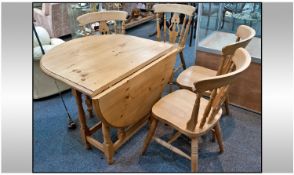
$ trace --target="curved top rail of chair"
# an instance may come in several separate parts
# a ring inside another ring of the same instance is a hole
[[[245,48],[249,43],[255,35],[256,33],[254,29],[248,26],[244,25],[240,25],[237,30],[236,35],[236,36],[240,38],[241,39],[237,42],[226,46],[222,48],[222,51],[223,55],[233,55],[237,48],[241,48],[239,47]]]
[[[196,93],[202,93],[208,90],[214,89],[222,86],[233,80],[241,73],[246,69],[248,68],[251,62],[251,57],[247,50],[246,50],[243,48],[238,48],[234,54],[232,58],[233,61],[236,67],[236,70],[229,73],[212,77],[204,78],[194,83]]]
[[[77,16],[77,20],[82,26],[87,24],[92,23],[99,21],[117,20],[125,21],[127,17],[128,13],[125,11],[105,11],[103,12],[93,12],[82,15],[78,17]]]
[[[157,4],[153,6],[154,12],[157,13],[172,12],[177,13],[181,13],[187,15],[192,16],[195,11],[195,7],[189,5],[177,4]]]
[[[256,33],[254,29],[248,26],[244,25],[240,25],[237,30],[236,35],[236,36],[241,38],[241,40],[244,40],[248,38],[252,38],[254,37]]]

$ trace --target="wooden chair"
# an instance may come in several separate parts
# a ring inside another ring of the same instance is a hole
[[[78,21],[82,31],[85,31],[86,35],[88,35],[92,34],[96,31],[92,29],[91,25],[97,22],[99,22],[99,28],[98,32],[101,34],[110,34],[114,32],[116,34],[124,34],[125,32],[125,23],[128,13],[124,11],[106,11],[102,12],[93,12],[82,15],[78,17],[77,16],[77,21]],[[114,23],[113,31],[112,32],[107,24],[107,23],[113,21]],[[88,32],[87,29],[91,29]],[[120,25],[117,24],[120,23]]]
[[[156,18],[157,22],[156,26],[157,28],[156,37],[158,41],[168,42],[173,43],[178,43],[178,47],[181,61],[181,65],[178,67],[174,69],[174,72],[178,71],[181,67],[186,70],[186,65],[185,63],[183,51],[185,47],[186,40],[188,35],[191,22],[195,11],[195,7],[189,5],[177,4],[157,4],[153,6],[154,11],[156,14]],[[167,16],[166,13],[173,13],[173,14],[170,21],[169,27],[167,28],[166,20]],[[160,24],[161,22],[161,17],[163,14],[163,38],[162,40]],[[185,15],[182,25],[180,27],[180,16],[181,14]],[[169,84],[173,84],[172,83],[173,76],[172,76]],[[169,38],[167,38],[167,33],[168,35]]]
[[[249,53],[244,48],[238,48],[232,58],[233,64],[229,65],[229,69],[234,71],[226,74],[209,77],[201,79],[198,81],[194,82],[195,90],[191,91],[184,89],[177,90],[159,100],[152,108],[151,125],[145,140],[142,152],[144,154],[151,140],[153,139],[158,143],[178,154],[191,160],[191,164],[192,172],[196,172],[198,169],[198,138],[203,135],[212,130],[219,145],[220,152],[224,151],[219,120],[221,116],[222,112],[221,106],[226,97],[230,83],[240,75],[245,70],[249,67],[251,60]],[[159,138],[154,136],[155,131],[158,121],[165,123],[177,130],[178,132],[170,138],[167,142]],[[191,154],[190,156],[172,145],[171,143],[178,138],[182,133],[191,139]],[[209,90],[212,91],[210,99],[203,98],[204,93]]]
[[[255,35],[255,30],[245,25],[240,25],[237,30],[236,35],[237,36],[236,43],[234,43],[230,45],[225,46],[222,50],[222,60],[220,65],[217,71],[213,70],[200,66],[192,66],[185,70],[177,77],[176,82],[179,86],[181,88],[187,89],[193,91],[194,85],[193,83],[198,80],[203,78],[210,77],[217,75],[222,75],[220,74],[228,73],[230,65],[232,64],[232,60],[231,58],[236,50],[237,49],[241,47],[244,49]],[[225,101],[225,105],[226,113],[229,114],[228,101],[228,96]],[[212,91],[206,93],[208,97]]]
[[[93,12],[82,15],[78,17],[77,18],[77,22],[78,21],[82,31],[85,31],[86,35],[90,35],[95,33],[95,31],[91,30],[90,32],[86,32],[86,28],[91,29],[90,25],[94,23],[99,22],[99,28],[98,32],[103,35],[104,34],[112,34],[112,32],[107,24],[108,21],[114,21],[114,31],[112,31],[116,34],[125,34],[125,22],[127,18],[128,13],[124,11],[106,11],[102,12]],[[86,100],[87,110],[90,116],[93,116],[92,101],[90,97],[86,96]],[[117,25],[118,22],[121,22],[121,25]]]

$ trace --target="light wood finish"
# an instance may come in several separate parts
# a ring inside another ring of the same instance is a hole
[[[94,147],[104,152],[108,165],[113,163],[113,156],[116,151],[140,129],[144,126],[151,113],[151,108],[160,97],[164,87],[167,83],[172,73],[172,68],[176,61],[177,47],[171,44],[158,42],[127,35],[101,35],[99,36],[90,36],[73,40],[61,45],[49,52],[42,58],[41,63],[42,68],[47,74],[64,82],[73,87],[73,94],[75,95],[78,107],[82,138],[86,144],[86,148]],[[91,100],[96,115],[102,121],[89,128],[86,123],[85,114],[83,108],[81,98],[82,93],[87,95],[88,102],[85,103],[90,106]],[[103,137],[103,144],[95,139],[92,135],[102,128]],[[118,140],[111,140],[110,130],[113,126],[117,130]]]
[[[113,163],[112,157],[115,151],[142,127],[150,113],[152,107],[160,97],[164,87],[167,83],[172,73],[172,69],[176,59],[177,49],[174,49],[173,51],[149,64],[135,73],[94,97],[92,98],[95,111],[102,121],[105,128],[103,129],[104,141],[102,150],[107,158],[109,164]],[[114,144],[108,135],[109,127],[118,128],[118,139]],[[142,103],[143,101],[145,105],[137,105]]]
[[[81,93],[78,91],[74,89],[72,89],[72,93],[74,96],[75,97],[78,108],[79,117],[80,125],[80,130],[81,136],[83,140],[85,143],[86,148],[89,149],[90,147],[90,146],[86,138],[88,134],[89,135],[90,134],[89,131],[86,121],[85,115],[82,105],[82,100]]]
[[[114,21],[114,33],[125,33],[125,23],[128,13],[124,11],[106,11],[102,12],[93,12],[84,14],[76,18],[83,30],[87,25],[88,25],[92,24],[96,22],[99,22],[99,30],[100,34],[110,34],[111,32],[107,24],[108,21]],[[117,25],[118,20],[119,21],[123,24],[121,25]]]
[[[114,23],[114,33],[117,34],[124,34],[125,32],[125,23],[128,13],[124,11],[106,11],[102,12],[93,12],[84,14],[78,17],[77,16],[77,21],[78,21],[81,28],[81,29],[85,31],[86,26],[92,30],[92,28],[90,25],[94,23],[99,22],[99,33],[102,34],[110,34],[112,33],[109,28],[107,22],[109,21],[113,21]],[[92,105],[91,101],[87,95],[86,96],[86,103],[88,108],[87,109],[90,116],[91,118],[92,116]],[[121,22],[121,26],[117,25],[118,22]],[[91,31],[92,35],[95,31]]]
[[[144,155],[150,142],[151,142],[153,136],[155,132],[155,130],[157,126],[158,120],[157,120],[152,117],[151,120],[150,129],[149,127],[149,132],[148,132],[146,137],[144,143],[142,151],[142,155]]]
[[[236,81],[231,84],[228,97],[229,97],[229,103],[236,106],[252,111],[259,113],[261,113],[261,81],[262,83],[261,76],[261,66],[259,63],[251,62],[250,66],[249,67]],[[207,67],[207,68],[216,70],[220,64],[221,60],[221,56],[219,55],[198,51],[197,54],[197,63],[196,63],[198,66]]]
[[[179,4],[155,4],[153,7],[155,13],[171,13],[169,12],[179,13],[187,15],[192,16],[195,11],[195,7],[187,5]]]
[[[191,141],[191,168],[192,172],[197,172],[198,170],[198,138],[192,138]]]
[[[215,127],[214,130],[214,134],[217,141],[219,145],[219,148],[221,153],[224,152],[224,147],[221,134],[221,130],[219,122],[218,122]]]
[[[186,40],[189,32],[190,26],[192,20],[193,14],[195,11],[195,7],[189,5],[175,4],[157,4],[153,7],[155,14],[156,12],[157,24],[156,26],[157,30],[157,41],[162,41],[161,31],[160,28],[160,22],[162,14],[163,16],[163,22],[164,26],[163,35],[163,41],[167,43],[167,32],[168,30],[169,39],[168,42],[173,43],[178,43],[179,53],[180,53],[181,65],[178,67],[174,69],[174,72],[178,71],[181,68],[186,69],[186,66],[183,51],[185,47]],[[167,31],[167,29],[166,24],[166,13],[173,13],[173,15],[171,19],[171,23],[168,29]],[[184,20],[182,25],[180,27],[180,20],[179,16],[180,14],[184,14],[185,15]],[[170,83],[171,85],[172,83],[172,79]]]
[[[247,46],[246,49],[252,57],[251,65],[249,67],[233,84],[232,82],[229,92],[229,99],[230,104],[252,111],[259,113],[261,113],[261,99],[262,95],[261,84],[261,49],[261,38],[254,37]],[[205,67],[210,69],[217,70],[221,63],[222,58],[221,55],[221,46],[229,44],[234,43],[236,38],[235,34],[222,32],[217,31],[212,33],[211,35],[199,43],[198,51],[196,52],[197,56],[196,65],[199,66]]]
[[[166,43],[161,43],[154,41],[133,36],[121,35],[116,35],[90,36],[76,39],[69,41],[54,48],[52,50],[42,57],[40,66],[45,73],[74,87],[82,93],[93,97],[135,72],[149,64],[153,61],[175,49],[174,45]]]
[[[126,79],[121,81],[114,86],[101,93],[93,98],[93,104],[97,114],[100,116],[103,121],[113,127],[120,128],[126,127],[133,123],[136,123],[150,112],[150,110],[155,103],[160,97],[164,87],[167,83],[172,73],[172,69],[176,59],[177,50],[175,50],[157,60],[130,76]],[[143,101],[144,105],[137,105],[142,103]]]
[[[110,127],[106,124],[102,124],[103,140],[104,140],[103,145],[104,147],[103,148],[105,156],[107,159],[108,164],[112,164],[113,162],[113,161],[112,157],[114,153],[113,144],[112,139],[111,141],[110,131]]]
[[[191,168],[192,172],[196,172],[198,168],[198,138],[202,135],[212,130],[213,130],[220,149],[220,153],[224,151],[219,122],[222,113],[221,106],[225,101],[229,85],[249,67],[251,60],[249,53],[244,48],[238,48],[232,58],[235,69],[228,73],[205,78],[199,81],[194,82],[195,87],[193,92],[185,89],[181,89],[165,96],[156,103],[152,108],[153,123],[157,122],[156,120],[167,124],[175,129],[179,132],[191,138],[191,156],[188,156],[191,161]],[[157,142],[167,148],[184,157],[187,157],[187,155],[170,144],[154,136],[154,138]],[[147,135],[143,149],[144,153],[150,141],[149,139],[153,137],[155,129],[152,127]],[[210,98],[208,99],[203,98],[203,94],[208,90],[212,91]]]
[[[176,140],[177,138],[181,136],[181,133],[177,131],[168,141],[169,145],[170,144]]]
[[[235,52],[237,48],[245,48],[255,35],[255,30],[250,27],[243,25],[242,25],[238,27],[236,35],[236,42],[227,46],[223,47],[222,52],[222,59],[219,66],[216,71],[205,67],[199,66],[192,66],[185,70],[178,76],[176,81],[179,86],[186,89],[193,90],[194,86],[193,83],[197,81],[199,81],[204,78],[210,77],[215,75],[219,75],[227,73],[233,70],[233,67],[231,67],[233,64],[232,59],[231,59]],[[228,101],[228,99],[225,100],[226,113],[229,114]],[[208,94],[210,93],[212,92],[208,92]]]

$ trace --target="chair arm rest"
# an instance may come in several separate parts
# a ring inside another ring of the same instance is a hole
[[[65,42],[61,39],[57,38],[51,38],[51,45],[56,45],[54,46],[59,45]]]

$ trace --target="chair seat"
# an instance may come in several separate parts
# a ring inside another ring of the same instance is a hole
[[[192,66],[188,68],[181,73],[180,74],[177,78],[176,81],[178,85],[182,88],[189,89],[189,90],[193,90],[194,88],[194,82],[195,82],[201,79],[214,76],[216,75],[217,71],[213,70],[200,66]]]
[[[208,130],[213,127],[220,118],[222,113],[221,108],[212,122],[209,125],[207,121],[201,130],[199,127],[200,123],[202,119],[205,108],[207,106],[208,100],[204,98],[201,98],[200,103],[198,119],[197,125],[193,131],[186,129],[186,123],[190,120],[193,108],[196,98],[196,94],[188,90],[182,89],[173,92],[162,98],[153,106],[152,110],[153,116],[159,120],[172,126],[182,133],[188,136],[195,136],[204,134]]]

